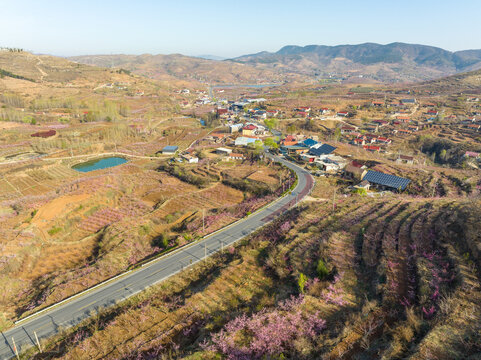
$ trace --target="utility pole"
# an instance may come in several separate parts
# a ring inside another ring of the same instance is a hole
[[[332,207],[333,213],[335,209],[335,203],[336,195],[337,187],[334,191],[333,198],[333,202]]]
[[[13,336],[12,338],[13,348],[17,359],[19,360],[20,359],[19,357],[18,350],[15,343],[14,338]]]
[[[205,261],[207,257],[207,250],[206,243],[204,243],[204,257]]]
[[[203,224],[203,233],[205,233],[205,209],[203,209],[202,212],[203,216],[202,220]]]
[[[37,345],[39,349],[40,353],[42,353],[42,349],[36,332],[35,330],[34,333]]]
[[[224,244],[222,240],[220,240],[221,244],[221,251],[223,254],[224,250]]]

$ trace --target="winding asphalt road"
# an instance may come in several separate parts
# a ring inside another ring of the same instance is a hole
[[[15,356],[14,349],[14,341],[19,351],[36,345],[35,338],[35,332],[39,339],[47,338],[57,333],[60,329],[64,329],[77,324],[100,309],[110,306],[135,294],[178,273],[190,265],[196,263],[241,239],[263,226],[294,205],[310,192],[314,182],[312,176],[302,168],[283,159],[271,155],[267,155],[295,171],[298,177],[298,183],[294,190],[289,194],[248,217],[191,245],[158,259],[124,275],[84,294],[79,295],[64,303],[24,321],[20,322],[14,327],[0,334],[0,359],[9,359]]]

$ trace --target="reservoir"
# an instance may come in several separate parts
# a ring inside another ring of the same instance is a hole
[[[125,159],[120,157],[109,157],[107,158],[97,159],[86,162],[73,166],[72,168],[80,172],[87,172],[118,166],[129,161]]]

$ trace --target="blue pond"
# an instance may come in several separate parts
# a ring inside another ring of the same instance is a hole
[[[79,164],[72,167],[75,170],[82,172],[87,172],[118,166],[129,161],[125,159],[120,157],[110,157],[108,158],[104,158],[90,161]]]

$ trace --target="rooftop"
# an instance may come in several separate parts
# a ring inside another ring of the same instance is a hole
[[[408,179],[396,176],[375,171],[369,170],[365,176],[364,176],[363,180],[369,181],[371,183],[388,187],[399,190],[404,190],[411,181]]]

